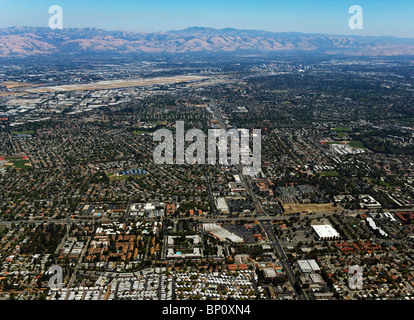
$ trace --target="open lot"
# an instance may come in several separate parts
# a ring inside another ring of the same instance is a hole
[[[330,212],[334,212],[335,210],[339,210],[338,208],[333,206],[330,204],[283,204],[283,206],[285,210],[285,214],[301,212],[313,212],[317,213]]]
[[[13,81],[3,81],[5,82],[0,82],[1,87],[2,86],[4,86],[8,89],[23,87],[31,87],[37,84],[21,82]]]

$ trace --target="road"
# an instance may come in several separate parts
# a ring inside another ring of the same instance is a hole
[[[82,263],[83,258],[89,246],[89,243],[92,237],[90,236],[89,236],[85,245],[84,246],[82,251],[80,255],[76,266],[74,270],[68,283],[67,287],[70,288],[73,286],[73,282],[74,282],[76,278],[76,274],[78,270]]]
[[[262,221],[283,220],[288,219],[291,217],[298,217],[303,218],[307,216],[314,219],[315,218],[339,214],[346,216],[354,216],[364,212],[367,210],[361,210],[355,211],[349,210],[342,213],[341,211],[337,212],[326,212],[307,214],[287,214],[276,216],[265,215],[259,216],[228,217],[221,216],[199,217],[176,217],[174,218],[170,217],[169,219],[174,221],[185,220],[195,220],[201,222],[214,222],[214,220],[227,221],[235,221],[239,220],[244,221],[250,221],[255,220]],[[29,220],[20,220],[12,221],[0,220],[0,225],[9,225],[13,223],[41,224],[46,223],[69,224],[75,224],[78,222],[88,222],[99,221],[103,223],[108,223],[116,220],[105,218],[81,219],[68,217],[65,219],[47,219],[37,220],[33,219]],[[385,212],[398,212],[402,211],[407,212],[413,212],[414,209],[384,209]]]
[[[269,221],[261,221],[260,224],[268,239],[272,245],[277,255],[282,266],[288,277],[290,285],[294,291],[296,296],[302,300],[307,300],[308,298],[302,289],[301,292],[297,292],[295,284],[298,283],[297,279],[282,247],[279,240],[274,233],[272,225]]]
[[[246,177],[243,173],[243,167],[241,163],[237,164],[236,166],[239,172],[239,175],[243,183],[246,187],[246,189],[248,193],[255,205],[256,209],[256,214],[259,216],[264,215],[262,214],[267,215],[263,209],[261,204],[253,190],[249,177]],[[224,122],[219,111],[215,102],[212,98],[211,100],[211,104],[210,106],[215,118],[219,123],[220,124],[220,128],[227,130],[227,126]]]
[[[217,215],[218,213],[218,211],[215,206],[214,196],[212,190],[209,178],[208,173],[206,169],[206,166],[204,166],[204,171],[206,179],[206,183],[208,188],[209,196],[212,207],[211,209],[214,210],[214,214]]]
[[[299,284],[293,271],[291,266],[279,241],[279,240],[275,234],[272,226],[270,221],[259,221],[262,228],[273,247],[276,254],[279,259],[282,266],[285,271],[288,278],[291,286],[295,293],[295,296],[302,300],[308,300],[306,295],[301,289],[301,292],[297,292],[295,284]],[[250,182],[249,177],[243,176],[242,166],[240,163],[237,167],[241,178],[245,185],[247,191],[254,203],[256,210],[257,218],[259,218],[263,215],[268,216],[266,212],[264,211],[260,202],[257,198],[255,193]],[[211,106],[212,110],[222,129],[227,129],[227,127],[222,119],[217,107],[213,99],[211,99]]]

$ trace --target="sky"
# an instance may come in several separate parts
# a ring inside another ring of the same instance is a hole
[[[19,26],[48,27],[48,22],[51,15],[48,11],[51,5],[60,5],[63,10],[63,28],[92,27],[108,30],[121,30],[139,32],[153,32],[183,29],[194,26],[218,28],[229,28],[264,30],[274,32],[296,32],[359,35],[392,36],[414,38],[414,0],[269,0],[128,0],[0,0],[0,28]],[[348,12],[351,5],[359,5],[363,11],[363,30],[349,29],[348,22],[352,15]]]

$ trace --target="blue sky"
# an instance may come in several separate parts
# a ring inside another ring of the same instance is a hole
[[[94,27],[109,30],[121,30],[145,32],[165,31],[197,26],[220,28],[229,27],[243,29],[255,29],[276,32],[289,32],[293,31],[315,33],[368,35],[389,35],[414,38],[414,0],[408,0],[254,0],[194,0],[190,1],[186,0],[98,0],[0,0],[0,27],[21,26],[42,26],[47,27],[49,18],[48,8],[52,5],[60,5],[63,9],[63,22],[64,28],[73,27]],[[364,30],[351,30],[348,26],[348,21],[351,16],[348,12],[350,5],[359,5],[363,8]]]

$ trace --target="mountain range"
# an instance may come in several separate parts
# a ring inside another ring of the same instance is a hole
[[[300,51],[312,51],[330,54],[369,55],[401,55],[414,54],[414,39],[406,38],[371,36],[360,36],[296,33],[276,33],[258,30],[242,30],[230,28],[220,29],[197,27],[193,27],[182,30],[175,30],[166,32],[146,33],[119,31],[109,31],[93,28],[66,28],[59,30],[53,30],[41,27],[11,27],[0,29],[0,57],[24,57],[36,55],[54,54],[111,53],[123,54],[136,53],[175,53],[198,52],[265,52],[295,50]]]

